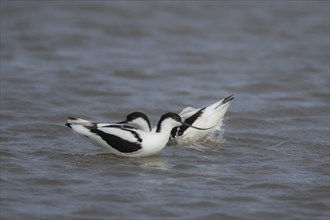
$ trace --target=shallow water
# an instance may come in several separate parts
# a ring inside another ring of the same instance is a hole
[[[210,2],[78,2],[8,2],[1,3],[1,219],[329,219],[329,213],[329,39],[329,1],[264,2],[260,1]],[[122,158],[100,152],[96,147],[73,134],[64,125],[67,116],[76,116],[96,121],[112,122],[122,120],[128,113],[138,110],[147,113],[154,125],[161,114],[170,111],[178,112],[186,106],[203,107],[231,94],[236,97],[226,116],[223,131],[210,141],[185,146],[169,145],[158,155],[145,158]]]

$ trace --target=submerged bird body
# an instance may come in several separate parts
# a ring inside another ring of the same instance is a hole
[[[226,98],[219,101],[206,107],[197,109],[191,107],[187,107],[180,112],[179,114],[184,122],[191,125],[199,127],[211,128],[206,130],[194,130],[184,125],[173,129],[171,133],[171,138],[176,140],[180,143],[189,142],[195,142],[200,140],[204,138],[216,130],[221,128],[223,121],[224,116],[228,109],[232,100],[235,98],[231,95]]]
[[[180,116],[174,113],[167,113],[162,116],[159,121],[156,130],[152,132],[148,131],[143,131],[131,126],[123,124],[117,124],[95,123],[82,119],[69,117],[68,120],[67,126],[80,135],[87,137],[92,143],[105,149],[112,153],[120,156],[137,157],[141,157],[156,154],[162,150],[166,145],[169,139],[171,130],[175,127],[180,126],[184,124],[181,120]]]

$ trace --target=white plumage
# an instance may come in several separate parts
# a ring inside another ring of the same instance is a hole
[[[166,145],[169,139],[171,130],[175,127],[183,125],[190,126],[182,122],[180,116],[174,113],[168,113],[161,116],[159,121],[157,127],[154,131],[144,131],[125,124],[117,124],[95,123],[83,119],[77,118],[69,117],[66,125],[78,134],[86,137],[94,144],[101,147],[102,149],[106,149],[110,152],[119,156],[136,157],[141,157],[156,154],[162,150]]]
[[[171,138],[175,140],[180,143],[193,142],[199,141],[215,131],[216,130],[221,128],[223,122],[224,116],[228,109],[234,97],[231,95],[208,106],[203,108],[197,108],[187,107],[182,110],[179,114],[182,119],[185,123],[190,124],[197,127],[210,128],[206,130],[194,130],[184,125],[173,129],[171,133]]]

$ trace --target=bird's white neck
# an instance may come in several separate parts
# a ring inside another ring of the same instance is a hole
[[[175,121],[169,118],[162,120],[158,122],[157,127],[155,132],[158,133],[162,133],[170,135],[170,133],[173,128],[181,125],[181,123]]]

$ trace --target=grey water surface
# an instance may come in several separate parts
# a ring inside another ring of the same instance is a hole
[[[88,1],[1,1],[1,219],[218,219],[329,219],[329,1]],[[227,113],[223,129],[210,140],[183,146],[170,144],[156,156],[142,158],[124,158],[106,154],[64,126],[67,116],[75,116],[95,121],[110,122],[120,121],[131,111],[144,111],[155,125],[161,114],[171,111],[178,112],[186,106],[203,107],[232,94],[236,97]]]

